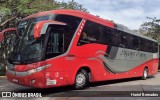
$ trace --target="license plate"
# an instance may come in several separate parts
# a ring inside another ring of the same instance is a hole
[[[57,81],[55,80],[53,80],[47,79],[47,85],[56,85]]]

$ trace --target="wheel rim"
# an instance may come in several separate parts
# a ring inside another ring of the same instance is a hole
[[[144,78],[147,78],[147,70],[145,70],[144,73]]]
[[[85,83],[85,79],[86,81],[85,75],[81,73],[82,74],[78,74],[76,78],[76,85],[79,86],[83,86]]]

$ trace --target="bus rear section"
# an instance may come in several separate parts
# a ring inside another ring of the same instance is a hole
[[[154,40],[126,30],[119,28],[119,26],[112,28],[112,27],[108,25],[108,26],[103,25],[90,20],[87,20],[83,29],[80,37],[78,41],[76,49],[75,48],[73,52],[77,54],[78,58],[82,58],[87,59],[81,63],[85,64],[82,66],[88,66],[91,70],[91,75],[92,81],[99,81],[108,80],[119,79],[135,77],[141,77],[145,79],[149,76],[155,75],[158,71],[158,60],[159,56],[158,43]]]
[[[20,34],[21,38],[17,39],[17,43],[8,61],[7,70],[6,74],[9,81],[13,83],[28,86],[40,88],[45,88],[61,86],[68,85],[74,85],[78,89],[85,88],[89,82],[93,82],[109,80],[136,77],[141,77],[145,79],[150,75],[155,75],[158,71],[158,44],[155,40],[123,30],[113,23],[82,12],[63,10],[65,11],[50,11],[54,14],[50,15],[37,16],[32,18],[28,17],[21,22],[17,29],[18,33]]]

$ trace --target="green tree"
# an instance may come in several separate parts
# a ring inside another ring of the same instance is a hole
[[[150,20],[149,21],[142,24],[139,31],[140,31],[140,33],[152,38],[158,41],[159,44],[160,42],[160,19],[155,18],[157,17],[153,18],[148,17],[146,18]]]
[[[74,9],[83,11],[87,12],[87,8],[86,10],[81,4],[79,4],[73,0],[67,3],[63,2],[59,2],[52,0],[2,0],[0,3],[0,12],[1,22],[0,26],[4,28],[11,27],[15,27],[18,23],[20,20],[21,19],[26,16],[34,13],[45,11],[57,9]]]
[[[60,6],[60,8],[67,9],[73,9],[83,11],[89,13],[86,8],[83,7],[83,5],[78,3],[73,0],[66,2],[59,2]]]
[[[2,18],[2,21],[0,25],[1,27],[3,26],[4,28],[11,27],[6,23],[10,24],[7,22],[12,22],[13,20],[14,25],[12,26],[16,26],[18,21],[20,20],[18,19],[22,19],[25,16],[35,13],[43,11],[45,11],[53,9],[57,9],[60,5],[55,3],[53,0],[6,0],[0,4],[0,14]],[[7,26],[4,26],[5,25]]]

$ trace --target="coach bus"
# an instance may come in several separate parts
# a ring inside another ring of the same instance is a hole
[[[45,88],[69,85],[74,85],[76,89],[80,89],[84,88],[91,82],[120,79],[126,78],[137,77],[141,77],[146,80],[148,76],[155,75],[158,71],[158,43],[154,40],[136,33],[130,31],[125,29],[117,24],[107,20],[102,19],[84,12],[79,11],[75,10],[52,10],[31,15],[23,19],[17,28],[17,31],[20,37],[15,44],[15,47],[11,55],[8,60],[7,70],[6,75],[8,80],[13,83],[22,85],[27,86],[41,88]]]

